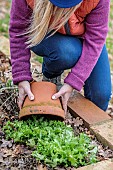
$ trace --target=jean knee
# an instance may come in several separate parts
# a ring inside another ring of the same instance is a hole
[[[56,51],[56,55],[53,56],[56,56],[57,54],[57,62],[61,64],[63,67],[63,69],[69,69],[73,67],[77,62],[81,55],[82,51],[82,50],[81,46],[76,47],[74,44],[68,45],[68,44],[64,46],[63,47],[59,45],[58,49]]]
[[[97,92],[97,90],[92,97],[92,101],[100,108],[105,111],[107,110],[108,105],[111,98],[111,96],[112,94],[110,89],[106,91],[101,91]]]

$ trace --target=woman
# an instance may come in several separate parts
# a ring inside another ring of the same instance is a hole
[[[43,57],[44,60],[42,68],[43,74],[43,80],[48,81],[55,82],[58,86],[60,77],[64,70],[71,68],[71,71],[65,79],[64,84],[58,92],[52,96],[52,99],[58,99],[61,95],[63,106],[66,113],[67,106],[67,102],[74,88],[79,92],[84,87],[84,93],[85,97],[91,101],[99,107],[105,111],[107,109],[111,94],[111,87],[110,70],[108,58],[108,54],[106,48],[105,43],[108,30],[108,19],[110,0],[68,0],[23,0],[15,1],[17,0],[12,0],[11,16],[10,23],[10,40],[11,56],[13,79],[14,84],[18,84],[19,90],[19,104],[20,108],[21,108],[25,95],[27,94],[30,100],[34,100],[34,96],[30,89],[30,81],[32,81],[32,77],[30,71],[30,50]]]

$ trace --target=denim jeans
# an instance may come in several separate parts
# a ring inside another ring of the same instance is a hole
[[[64,70],[72,68],[77,62],[79,59],[81,55],[82,49],[82,41],[78,38],[74,36],[66,36],[59,33],[55,33],[54,35],[48,38],[46,38],[39,44],[31,48],[32,51],[38,55],[43,57],[43,61],[42,70],[43,74],[48,78],[53,78],[62,74]],[[109,64],[108,55],[106,48],[105,44],[97,63],[89,77],[86,81],[84,87],[84,96],[95,104],[100,108],[105,111],[107,109],[108,105],[111,95],[111,83],[110,68]]]

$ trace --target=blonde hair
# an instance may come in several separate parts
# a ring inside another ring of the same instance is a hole
[[[48,0],[35,0],[34,9],[33,7],[33,12],[31,20],[31,24],[28,29],[27,34],[28,32],[28,42],[27,40],[28,47],[30,47],[34,46],[42,41],[46,34],[51,33],[49,32],[53,31],[51,35],[52,35],[56,32],[67,22],[69,18],[75,11],[80,5],[81,4],[76,5],[75,7],[69,8],[59,8],[55,6]]]

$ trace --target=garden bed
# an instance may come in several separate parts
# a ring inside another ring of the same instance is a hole
[[[31,147],[26,145],[25,142],[19,142],[18,139],[15,143],[13,139],[9,140],[6,140],[6,136],[8,136],[8,133],[5,137],[5,133],[3,131],[2,127],[7,124],[7,121],[15,122],[13,121],[18,120],[18,118],[17,114],[15,115],[5,113],[4,115],[2,112],[2,118],[0,119],[1,123],[0,128],[0,137],[1,135],[0,144],[0,166],[2,170],[26,170],[30,170],[34,169],[34,170],[38,168],[39,170],[43,169],[43,164],[40,164],[39,166],[39,161],[37,161],[32,155],[33,150],[34,152],[34,148]],[[91,135],[89,130],[84,126],[83,120],[77,117],[78,118],[73,118],[70,113],[68,113],[65,122],[66,126],[71,126],[76,137],[77,136],[80,134],[85,134],[90,138],[87,138],[87,140],[91,139],[90,144],[93,145],[94,152],[96,153],[96,149],[97,151],[96,157],[97,161],[97,162],[111,158],[113,158],[113,151],[108,148],[109,147],[105,147],[100,143],[98,142],[94,135]],[[46,166],[44,170],[49,169],[47,170],[57,169],[61,170],[66,169],[66,170],[73,169],[73,166],[70,167],[56,166],[56,168],[51,168],[53,167]],[[84,165],[84,161],[85,160],[81,159],[83,161],[79,167],[83,166]],[[11,129],[12,124],[8,123],[10,124],[9,126]],[[82,145],[80,145],[81,147],[82,150]],[[93,161],[96,162],[96,160]],[[88,161],[87,164],[89,164]],[[7,127],[6,130],[8,127],[7,125]]]
[[[18,140],[17,141],[12,137],[10,131],[14,132],[13,131],[13,129],[17,130],[14,124],[9,123],[10,132],[9,130],[9,132],[6,136],[3,130],[3,128],[7,123],[9,121],[13,123],[14,123],[16,119],[18,122],[18,116],[17,97],[18,93],[17,88],[12,85],[11,79],[10,62],[8,65],[6,58],[2,57],[4,58],[1,58],[2,65],[2,69],[4,65],[4,72],[1,72],[0,93],[0,106],[2,106],[2,110],[0,112],[0,166],[1,170],[36,170],[34,169],[43,170],[50,170],[55,169],[64,170],[72,170],[77,167],[81,167],[87,164],[96,162],[104,160],[111,158],[113,158],[113,151],[108,148],[109,147],[104,147],[101,143],[97,141],[96,137],[90,133],[90,131],[86,128],[83,120],[78,117],[74,118],[68,111],[68,113],[65,120],[63,125],[60,129],[65,127],[65,126],[69,127],[68,126],[72,127],[74,133],[76,137],[80,135],[81,133],[81,139],[78,137],[78,143],[86,137],[86,142],[89,146],[86,148],[82,148],[82,144],[81,143],[79,149],[82,150],[82,149],[87,151],[88,147],[92,145],[92,151],[96,157],[93,157],[91,161],[85,154],[86,154],[84,151],[82,156],[82,154],[78,154],[79,159],[80,160],[81,158],[81,163],[78,165],[73,166],[67,165],[67,167],[65,167],[61,165],[56,166],[56,168],[50,167],[52,166],[47,166],[44,164],[44,160],[37,161],[35,157],[36,157],[36,152],[34,152],[35,156],[33,158],[32,152],[33,152],[35,148],[34,146],[30,147],[23,139],[23,142]],[[35,71],[33,68],[33,74],[35,79],[41,79],[41,72],[38,72],[38,70],[41,70],[39,65],[38,64],[39,69],[36,69],[37,63],[32,63],[32,65],[35,65]],[[12,138],[6,139],[9,133],[10,136],[8,136]],[[33,140],[31,140],[31,144],[33,145]],[[82,157],[84,154],[87,157]],[[72,162],[73,162],[73,157],[71,158]],[[110,112],[112,112],[112,109],[110,109]],[[8,127],[4,130],[8,130]],[[76,146],[75,148],[73,144],[73,147],[75,150]],[[86,162],[84,163],[85,158]],[[42,162],[42,164],[40,163],[38,162]],[[21,129],[18,130],[21,131]],[[8,67],[9,69],[6,68]]]

